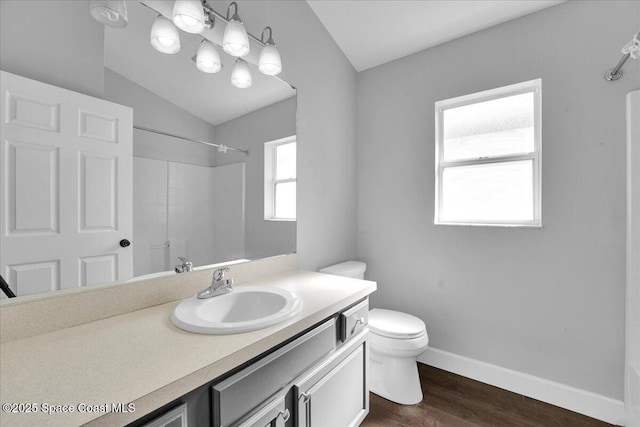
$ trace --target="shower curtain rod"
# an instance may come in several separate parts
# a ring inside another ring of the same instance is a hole
[[[226,153],[227,150],[241,152],[248,156],[249,154],[249,150],[245,150],[228,146],[222,144],[218,144],[199,140],[181,136],[153,129],[135,125],[132,128],[144,131],[158,134],[185,140],[197,143],[214,147],[219,148],[218,151],[222,151]]]

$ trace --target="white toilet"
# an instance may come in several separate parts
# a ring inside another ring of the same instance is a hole
[[[397,311],[375,308],[369,311],[368,325],[370,332],[368,339],[370,345],[369,386],[372,392],[397,403],[410,405],[419,403],[423,397],[418,374],[416,358],[426,350],[428,343],[428,337],[425,324],[422,320],[414,316]],[[355,261],[348,261],[319,270],[323,273],[349,277],[363,280],[366,269],[366,263]]]

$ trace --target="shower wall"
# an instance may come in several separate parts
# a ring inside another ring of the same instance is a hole
[[[138,157],[134,157],[133,166],[134,205],[133,209],[134,229],[133,233],[134,267],[134,276],[172,270],[179,263],[178,256],[187,258],[196,266],[210,264],[244,257],[244,164],[237,164],[220,167],[209,167]]]

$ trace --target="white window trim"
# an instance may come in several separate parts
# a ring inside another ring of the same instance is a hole
[[[435,193],[434,224],[439,225],[495,226],[500,227],[542,227],[541,210],[542,199],[541,194],[541,170],[542,152],[541,135],[542,123],[541,92],[542,82],[540,78],[529,81],[462,96],[441,101],[435,103],[436,144],[435,151]],[[529,221],[511,221],[503,220],[497,221],[485,220],[471,221],[441,220],[442,194],[442,176],[444,168],[449,167],[515,161],[519,160],[533,160],[533,193],[534,219]],[[534,153],[482,157],[475,159],[469,159],[445,162],[443,156],[443,111],[448,109],[510,96],[523,94],[530,92],[534,93]]]
[[[275,216],[275,193],[276,183],[297,182],[297,177],[289,179],[275,180],[274,175],[276,168],[276,157],[275,152],[277,146],[292,143],[297,143],[297,135],[291,136],[264,143],[264,220],[269,221],[297,221],[297,218],[280,218]]]

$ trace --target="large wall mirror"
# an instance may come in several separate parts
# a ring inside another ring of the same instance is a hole
[[[118,164],[78,157],[80,164],[71,174],[62,161],[63,155],[52,155],[47,147],[46,132],[8,119],[13,104],[24,115],[43,106],[37,85],[18,81],[16,95],[3,88],[1,180],[2,192],[1,208],[3,229],[0,238],[0,273],[20,301],[22,296],[68,289],[89,289],[96,284],[120,283],[174,274],[189,262],[195,270],[226,262],[239,262],[296,252],[295,196],[296,192],[296,90],[280,78],[263,74],[249,61],[252,85],[241,90],[230,83],[235,59],[218,48],[223,68],[214,75],[197,70],[194,56],[207,33],[200,35],[179,31],[181,50],[174,54],[162,54],[150,45],[150,31],[158,15],[158,7],[171,10],[173,1],[127,1],[128,24],[125,28],[102,27],[90,14],[88,1],[3,1],[1,67],[12,75],[25,75],[11,63],[24,47],[42,43],[46,31],[35,28],[41,24],[35,18],[46,7],[74,23],[68,26],[100,27],[102,45],[94,47],[104,53],[101,71],[95,78],[104,80],[103,100],[133,108],[131,159]],[[131,173],[123,175],[131,195],[127,218],[116,220],[113,226],[87,232],[92,227],[78,222],[88,211],[99,217],[113,211],[115,180],[99,178],[104,174],[112,176],[120,164],[131,164]],[[109,241],[79,253],[69,241],[58,237],[65,233],[80,234],[83,239]],[[81,62],[92,52],[70,52],[67,46],[58,45],[59,52],[47,52]],[[74,197],[65,196],[64,184],[73,187]],[[225,8],[228,3],[210,2],[213,8]],[[39,222],[55,223],[54,227],[39,227]],[[80,206],[80,199],[92,200],[90,205]],[[245,22],[250,32],[262,31]],[[130,222],[131,232],[118,226]],[[27,32],[23,27],[29,22],[35,27]],[[14,131],[12,126],[28,129]],[[82,134],[76,142],[83,145]]]

